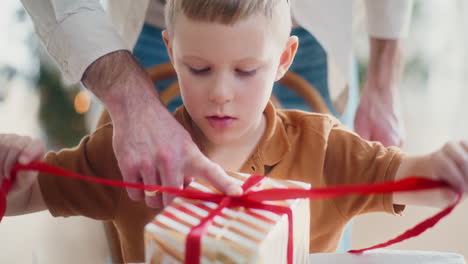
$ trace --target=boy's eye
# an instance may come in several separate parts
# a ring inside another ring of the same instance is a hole
[[[210,68],[209,67],[203,68],[197,68],[189,67],[189,70],[194,74],[205,74],[209,72],[210,70]]]
[[[257,70],[246,70],[236,69],[237,74],[241,76],[252,76],[256,74]]]

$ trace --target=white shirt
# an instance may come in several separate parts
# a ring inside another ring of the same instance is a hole
[[[85,71],[89,65],[102,56],[117,50],[131,50],[136,42],[147,14],[151,14],[151,9],[158,8],[159,0],[150,0],[154,2],[149,5],[149,0],[109,0],[106,12],[99,0],[21,0],[32,19],[38,36],[48,52],[58,64],[66,79],[75,82],[80,81]],[[296,21],[315,36],[327,52],[332,65],[335,65],[344,80],[349,76],[352,47],[353,1],[349,0],[292,0],[292,12]],[[375,37],[393,39],[402,38],[407,34],[413,0],[364,0],[367,8],[367,28],[370,35]],[[154,21],[161,18],[152,17],[145,20]]]

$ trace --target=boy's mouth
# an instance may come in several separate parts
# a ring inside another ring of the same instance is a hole
[[[237,118],[229,116],[221,115],[212,115],[206,117],[211,127],[219,129],[224,129],[229,127]]]

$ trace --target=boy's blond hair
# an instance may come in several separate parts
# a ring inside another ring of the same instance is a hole
[[[212,22],[216,22],[224,24],[231,25],[242,19],[247,18],[253,15],[261,14],[269,18],[273,17],[275,13],[275,10],[280,2],[289,3],[289,0],[166,0],[165,18],[167,31],[172,32],[176,21],[177,14],[184,14],[189,18],[199,21]]]

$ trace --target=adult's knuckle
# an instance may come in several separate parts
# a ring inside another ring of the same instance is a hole
[[[158,163],[164,166],[167,166],[169,163],[171,159],[171,153],[169,151],[165,150],[166,151],[159,151],[156,155],[156,159]]]
[[[138,166],[144,170],[147,170],[152,168],[152,161],[149,156],[148,158],[146,155],[146,157],[142,157],[139,161],[138,164],[139,162]]]
[[[468,140],[462,139],[462,141],[461,139],[459,143],[464,147],[468,147]]]
[[[192,144],[186,143],[184,143],[179,146],[179,147],[181,154],[185,156],[195,156],[199,155],[200,151],[195,147],[194,147],[192,142]]]
[[[446,200],[447,202],[452,203],[456,201],[458,197],[457,192],[453,191],[454,190],[445,189],[440,191],[441,193],[439,194],[443,197],[442,198]]]
[[[453,148],[453,142],[447,142],[445,145],[444,143],[443,150],[447,152],[452,150]]]
[[[211,162],[210,161],[210,166],[211,166],[210,170],[213,172],[220,173],[224,170],[222,168],[219,164]]]
[[[454,157],[454,162],[457,167],[462,167],[465,162],[463,157],[456,157],[455,159]]]
[[[199,173],[200,174],[204,176],[205,176],[209,175],[212,171],[212,168],[208,166],[201,166],[198,171]]]
[[[172,151],[169,147],[165,146],[158,146],[156,153],[156,157],[158,160],[162,160],[167,159],[169,155],[170,155]]]
[[[134,159],[127,157],[125,157],[121,159],[119,163],[121,165],[121,169],[124,173],[128,174],[132,173],[137,170],[138,165],[135,163]]]

